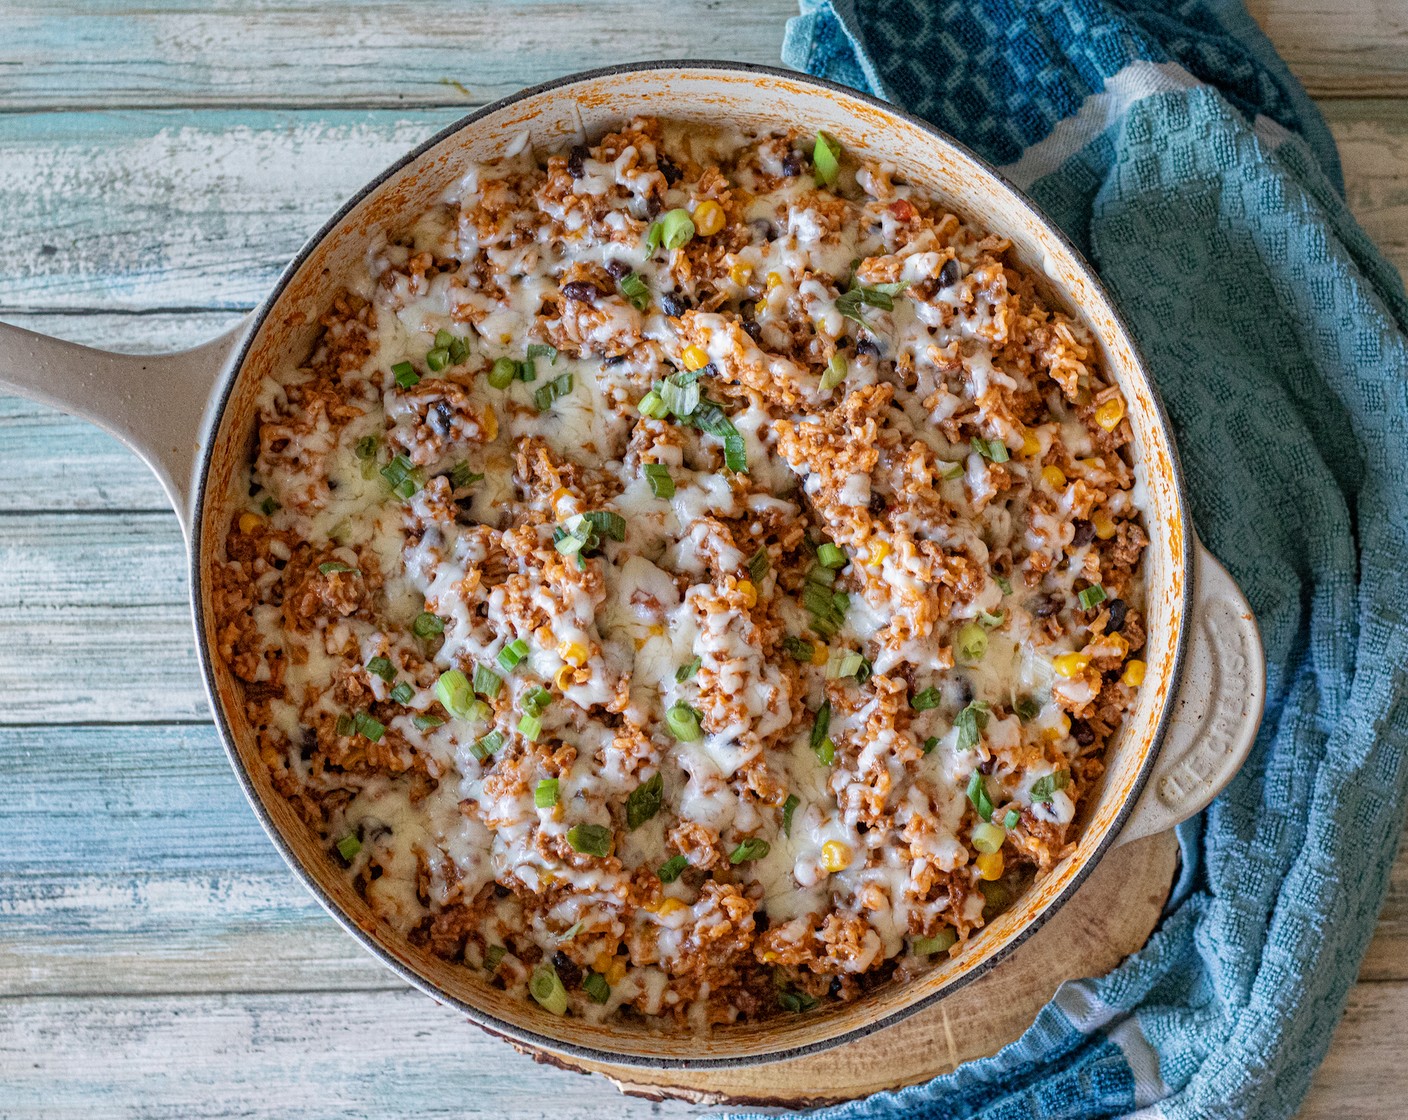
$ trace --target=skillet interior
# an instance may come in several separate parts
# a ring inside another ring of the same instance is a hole
[[[206,684],[237,773],[266,829],[298,875],[339,921],[405,979],[489,1028],[532,1045],[606,1062],[699,1068],[772,1060],[822,1048],[871,1031],[924,1007],[1001,959],[1065,899],[1114,839],[1152,764],[1179,666],[1191,552],[1178,467],[1163,415],[1126,330],[1085,263],[1030,205],[975,157],[920,122],[852,91],[789,73],[727,64],[655,64],[581,74],[490,106],[434,138],[352,200],[292,263],[262,309],[221,400],[202,457],[192,543],[192,583]],[[217,659],[206,571],[219,556],[231,511],[244,502],[238,479],[254,437],[255,399],[263,376],[309,354],[331,294],[363,263],[366,244],[378,232],[395,231],[454,187],[465,161],[489,158],[528,132],[537,147],[555,150],[636,114],[765,128],[795,125],[827,130],[853,151],[884,159],[977,225],[1012,239],[1018,257],[1057,294],[1054,302],[1083,319],[1101,342],[1103,360],[1127,399],[1151,545],[1146,551],[1148,677],[1109,754],[1108,769],[1075,851],[955,957],[909,985],[891,984],[836,1010],[720,1029],[706,1037],[670,1033],[627,1022],[597,1025],[553,1015],[487,985],[477,973],[422,951],[381,924],[282,797],[273,791],[243,713],[239,684]]]

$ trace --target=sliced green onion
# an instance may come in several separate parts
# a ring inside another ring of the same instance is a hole
[[[991,613],[984,610],[979,612],[978,619],[979,623],[985,628],[992,629],[1001,625],[1004,620],[1005,616],[1004,612]]]
[[[587,520],[596,531],[618,542],[624,542],[626,534],[627,524],[624,518],[617,512],[605,510],[595,510],[579,515]]]
[[[676,494],[676,486],[668,468],[665,464],[653,463],[644,466],[643,470],[653,493],[656,498],[669,499]]]
[[[813,166],[820,183],[829,187],[835,183],[839,174],[839,161],[840,145],[825,133],[819,131],[816,135],[813,150]]]
[[[353,730],[370,741],[379,743],[385,732],[385,726],[368,714],[362,711],[353,716]]]
[[[959,750],[968,750],[976,747],[980,739],[982,731],[986,729],[989,718],[989,707],[985,702],[973,701],[958,713],[954,725],[958,732],[956,745]]]
[[[502,678],[484,665],[475,665],[472,681],[473,692],[491,699],[497,697],[502,687]]]
[[[405,389],[413,387],[418,384],[421,378],[410,362],[403,361],[393,365],[391,369],[398,387]]]
[[[433,345],[435,349],[448,349],[456,339],[447,329],[440,329],[435,333]]]
[[[535,787],[534,796],[534,803],[537,808],[552,808],[558,803],[559,795],[559,779],[552,778],[540,780]]]
[[[995,463],[1006,463],[1010,458],[1008,450],[1004,442],[996,439],[989,439],[975,436],[970,439],[971,448],[985,458]]]
[[[803,991],[789,986],[777,988],[777,1003],[784,1010],[797,1013],[809,1011],[818,1006],[817,1000]]]
[[[443,619],[431,612],[423,612],[415,618],[412,627],[413,634],[418,638],[427,639],[435,637],[443,633],[446,627],[446,623]]]
[[[689,212],[681,207],[666,212],[648,228],[646,243],[648,252],[652,253],[662,245],[667,249],[672,250],[681,248],[695,236],[695,227]]]
[[[770,844],[762,838],[748,838],[739,843],[729,854],[729,862],[733,865],[737,865],[747,861],[752,861],[765,858],[770,853]]]
[[[843,550],[832,542],[826,542],[819,546],[817,552],[818,563],[825,568],[835,570],[843,569],[849,562]]]
[[[556,971],[550,963],[542,962],[532,973],[529,984],[529,991],[534,1000],[548,1012],[557,1016],[565,1015],[568,1005],[567,993]]]
[[[470,717],[474,696],[468,679],[462,671],[453,668],[441,674],[435,685],[436,697],[453,718],[466,720]]]
[[[610,854],[613,838],[612,831],[604,826],[584,823],[572,826],[567,833],[568,844],[577,852],[604,858]]]
[[[1082,608],[1089,610],[1106,600],[1108,596],[1100,584],[1094,584],[1085,588],[1078,593],[1078,599]]]
[[[832,680],[855,676],[864,661],[862,654],[850,650],[840,649],[832,649],[829,655],[825,671],[826,679]]]
[[[373,436],[361,437],[354,448],[354,453],[357,459],[362,460],[372,459],[376,453],[379,441]]]
[[[933,937],[912,939],[911,948],[916,955],[927,956],[950,950],[957,941],[957,935],[953,929],[944,927]]]
[[[973,845],[980,853],[991,854],[997,852],[1002,846],[1006,838],[1004,828],[989,821],[985,821],[975,826],[971,837]]]
[[[519,380],[527,383],[536,381],[537,377],[536,362],[529,360],[519,361],[514,363],[515,369],[515,377]]]
[[[362,848],[362,843],[355,834],[349,834],[337,842],[336,849],[345,861],[350,863],[360,852]]]
[[[1021,817],[1020,812],[1014,808],[1008,810],[1004,817],[1003,823],[1005,828],[1010,830],[1019,824]]]
[[[719,403],[702,397],[700,403],[688,418],[688,423],[700,430],[723,441],[726,467],[736,473],[747,472],[745,441]]]
[[[789,837],[791,830],[793,818],[796,808],[800,805],[800,801],[795,795],[789,794],[783,805],[783,824],[784,834]]]
[[[1037,717],[1042,706],[1032,697],[1024,695],[1017,698],[1013,706],[1013,711],[1021,721],[1027,722]]]
[[[650,304],[651,296],[649,288],[642,277],[634,272],[630,272],[619,281],[619,287],[621,292],[638,311],[644,311]]]
[[[506,947],[498,945],[491,945],[486,951],[484,961],[484,967],[489,971],[494,971],[507,953]]]
[[[388,684],[396,677],[396,670],[390,660],[382,656],[372,658],[365,666],[369,672],[379,677]]]
[[[999,576],[994,576],[995,581],[998,585],[1004,595],[1011,595],[1013,590],[1010,580],[1005,577]]]
[[[431,371],[436,372],[442,371],[450,362],[450,352],[448,348],[437,348],[429,350],[425,358],[426,365]]]
[[[796,660],[803,663],[810,663],[814,653],[814,648],[812,644],[804,640],[789,635],[784,637],[781,644],[784,651]]]
[[[409,682],[403,681],[396,685],[390,692],[390,698],[394,701],[403,705],[407,705],[415,697],[415,689]]]
[[[964,473],[964,467],[962,463],[956,463],[942,462],[939,468],[939,474],[941,479],[945,481],[951,481],[961,477]]]
[[[667,884],[674,883],[689,865],[687,857],[677,854],[669,859],[658,868],[656,874],[661,882]]]
[[[666,721],[669,731],[676,740],[683,742],[698,741],[703,735],[700,723],[700,716],[697,711],[682,701],[677,701],[666,713]]]
[[[826,369],[821,378],[819,388],[823,391],[830,391],[843,382],[848,374],[848,363],[843,353],[839,352],[834,353]]]
[[[809,736],[809,746],[814,751],[819,751],[828,734],[831,716],[831,704],[828,698],[818,710]]]
[[[483,473],[477,473],[472,470],[467,462],[462,462],[455,465],[448,474],[448,479],[452,490],[459,490],[483,480],[485,476]]]
[[[1035,780],[1030,789],[1030,793],[1033,803],[1039,803],[1050,802],[1054,797],[1055,792],[1065,789],[1069,785],[1070,777],[1068,770],[1059,770]]]
[[[514,639],[503,647],[499,652],[496,659],[500,667],[506,672],[511,672],[528,656],[529,648],[523,639]]]
[[[984,777],[980,771],[974,770],[970,778],[966,791],[967,797],[983,821],[990,821],[994,807],[987,789]]]
[[[885,311],[893,311],[894,303],[893,297],[908,288],[908,282],[899,282],[870,286],[856,285],[835,299],[834,306],[841,315],[869,329],[870,325],[864,313],[863,306],[869,306]]]
[[[641,399],[638,405],[638,412],[647,417],[657,419],[665,419],[669,414],[669,410],[658,391],[652,390]]]
[[[596,1004],[604,1004],[608,1002],[611,990],[604,976],[594,971],[589,971],[585,974],[582,984],[583,989]]]
[[[748,567],[751,580],[755,585],[761,583],[769,571],[770,563],[767,549],[764,545],[758,549],[748,562]]]
[[[505,357],[500,357],[494,361],[487,379],[491,387],[501,390],[506,389],[518,376],[518,364],[512,359]]]
[[[824,765],[830,765],[833,763],[835,754],[835,746],[834,741],[828,737],[823,739],[816,751],[819,761]]]
[[[910,706],[917,711],[924,711],[939,707],[942,702],[942,696],[937,688],[931,686],[910,697]]]
[[[390,486],[393,493],[405,500],[413,496],[423,485],[423,473],[415,467],[405,455],[397,455],[391,462],[381,469],[380,473]]]
[[[521,717],[517,725],[518,731],[531,742],[535,742],[541,732],[541,719],[536,716],[526,714]]]
[[[687,664],[677,669],[675,678],[678,683],[682,683],[691,678],[697,673],[702,664],[702,657],[696,656]]]
[[[557,399],[570,394],[574,387],[574,375],[570,372],[565,372],[536,390],[534,394],[534,400],[535,406],[539,412],[547,411]]]
[[[563,944],[571,941],[584,929],[584,922],[579,920],[566,929],[558,938],[558,944]]]
[[[550,344],[540,343],[531,343],[526,350],[526,357],[528,361],[533,361],[540,357],[548,357],[554,366],[559,356],[559,350]]]
[[[954,650],[960,661],[972,665],[982,660],[986,653],[989,639],[986,631],[980,623],[972,622],[966,624],[959,630],[954,645]]]
[[[452,336],[451,340],[447,348],[452,363],[456,365],[463,364],[469,355],[469,343],[467,339]]]
[[[354,574],[361,574],[358,568],[339,562],[326,562],[319,565],[318,570],[319,574],[323,575],[349,573]]]
[[[540,686],[534,686],[526,691],[521,699],[521,708],[530,715],[539,717],[552,703],[554,698],[552,692]]]
[[[352,717],[345,713],[343,713],[338,716],[335,726],[335,734],[341,737],[349,736],[353,732],[354,725]]]
[[[470,744],[471,753],[481,763],[487,761],[503,744],[504,739],[502,733],[494,730]]]
[[[659,384],[658,392],[664,405],[669,412],[678,417],[688,417],[696,411],[701,401],[701,392],[697,377],[692,377],[686,380],[671,376]]]
[[[725,464],[728,469],[736,473],[747,473],[746,444],[741,434],[735,432],[724,437],[724,444]]]
[[[663,775],[658,772],[639,786],[628,796],[626,805],[628,829],[634,830],[655,816],[660,810],[663,797]]]
[[[931,753],[939,743],[939,736],[930,736],[924,740],[921,746],[921,750],[924,755]]]
[[[413,723],[416,728],[423,731],[429,730],[443,725],[445,721],[437,716],[429,714],[421,714],[413,717]]]
[[[260,508],[265,517],[269,517],[281,507],[279,503],[271,496],[267,496],[260,504]]]

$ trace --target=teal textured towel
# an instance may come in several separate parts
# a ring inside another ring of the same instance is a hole
[[[1407,305],[1400,280],[1366,239],[1346,209],[1334,147],[1322,119],[1239,4],[1204,0],[1158,4],[1144,0],[805,0],[783,47],[788,64],[870,91],[924,116],[986,156],[1044,208],[1087,253],[1134,327],[1175,427],[1199,534],[1236,576],[1259,616],[1270,664],[1268,713],[1251,760],[1204,816],[1181,829],[1186,864],[1162,926],[1145,948],[1107,977],[1065,985],[1029,1032],[1005,1051],[925,1085],[843,1106],[833,1116],[938,1118],[1279,1117],[1293,1115],[1325,1050],[1373,928],[1404,815],[1408,579]]]

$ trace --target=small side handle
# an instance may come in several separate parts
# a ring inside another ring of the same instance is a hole
[[[1265,658],[1257,622],[1240,588],[1216,558],[1199,543],[1195,560],[1193,606],[1188,644],[1170,721],[1152,774],[1118,840],[1122,844],[1169,829],[1203,810],[1231,781],[1250,753],[1263,715],[1266,693]]]
[[[89,348],[0,322],[0,388],[85,419],[112,433],[136,452],[156,475],[188,534],[191,522],[195,467],[206,427],[212,395],[250,327],[248,317],[226,334],[192,349],[168,355],[125,355]]]

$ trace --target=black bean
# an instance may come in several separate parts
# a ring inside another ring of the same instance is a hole
[[[582,978],[582,973],[580,967],[568,957],[561,949],[554,954],[552,962],[565,987],[575,987],[580,985]]]
[[[276,556],[269,561],[276,570],[281,571],[285,569],[287,561]]]
[[[829,996],[833,998],[840,998],[843,988],[842,978],[839,976],[833,976],[828,989]]]
[[[594,304],[603,293],[593,284],[587,281],[573,281],[562,286],[560,290],[565,297],[571,301],[590,303]]]
[[[1089,544],[1094,539],[1095,533],[1093,523],[1087,520],[1077,520],[1075,524],[1072,542],[1073,547],[1082,547]]]
[[[1072,734],[1080,746],[1090,746],[1095,740],[1095,732],[1088,722],[1082,719],[1075,719],[1071,722]]]
[[[622,354],[608,356],[604,361],[602,366],[609,367],[620,365],[626,361],[628,355]]]
[[[868,509],[871,514],[876,515],[883,514],[888,507],[888,503],[885,497],[878,492],[872,491],[868,504]]]
[[[494,885],[494,893],[496,898],[505,898],[510,896],[512,892],[508,887],[496,882]]]
[[[878,343],[867,335],[862,335],[856,339],[855,348],[856,356],[871,355],[877,357],[881,356],[882,351]]]
[[[448,403],[442,400],[436,402],[427,415],[427,423],[437,434],[443,437],[450,435],[453,428],[454,414]]]
[[[777,233],[777,229],[773,222],[765,218],[755,218],[748,224],[762,237],[764,241],[770,242],[776,239]]]
[[[568,171],[574,179],[580,178],[584,172],[584,162],[590,155],[588,148],[583,145],[576,145],[571,149],[568,159]]]
[[[755,341],[760,341],[762,332],[762,327],[755,319],[746,319],[741,323],[746,334]]]
[[[371,880],[378,880],[384,873],[383,868],[378,864],[371,864],[368,874]]]
[[[687,297],[673,293],[666,293],[658,297],[662,309],[669,316],[676,318],[682,316],[684,312],[690,308],[690,303]]]
[[[630,265],[616,258],[613,258],[605,262],[604,267],[607,273],[611,275],[615,280],[619,281],[629,274],[631,270]]]
[[[1061,599],[1056,596],[1046,596],[1036,602],[1033,612],[1038,618],[1048,618],[1058,613],[1063,604]]]
[[[941,288],[945,288],[957,283],[960,278],[961,272],[960,266],[956,259],[951,258],[942,266],[939,276],[939,283]]]
[[[665,179],[668,185],[673,185],[681,179],[682,173],[669,157],[663,154],[657,154],[657,168]]]
[[[755,932],[759,933],[766,932],[770,926],[770,916],[766,910],[760,908],[753,913],[754,920]]]
[[[790,151],[783,161],[782,166],[782,172],[785,177],[795,177],[801,174],[803,167],[803,161],[801,156],[795,151]]]
[[[1128,610],[1126,602],[1120,598],[1115,598],[1110,601],[1107,606],[1109,617],[1106,628],[1106,633],[1116,633],[1121,631],[1124,627]]]

